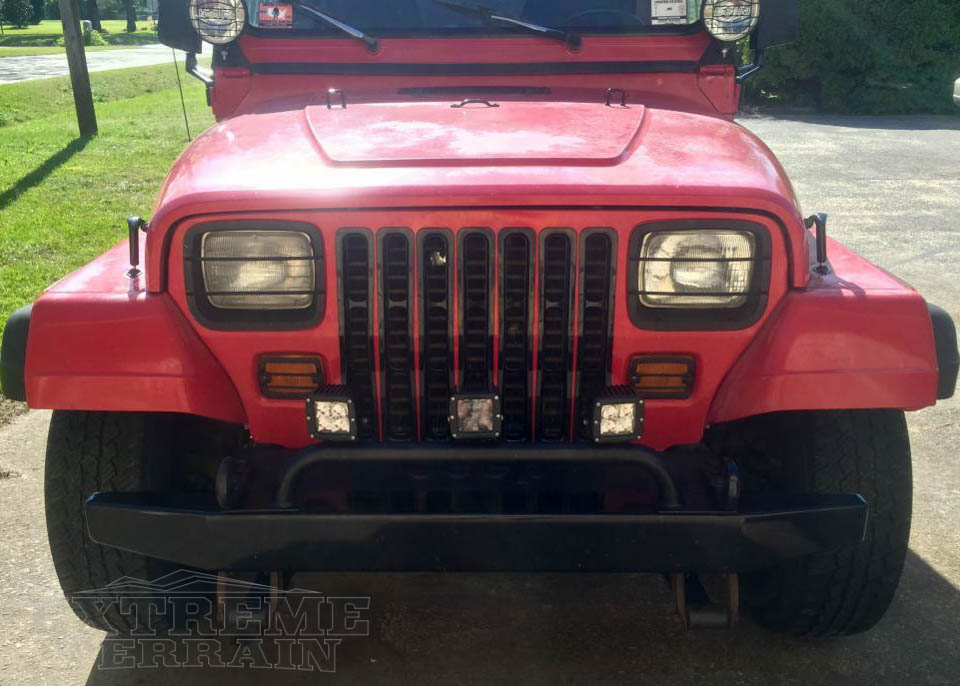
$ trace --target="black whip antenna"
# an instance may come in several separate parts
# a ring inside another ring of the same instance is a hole
[[[176,54],[175,49],[171,48],[173,56],[173,58],[182,108],[184,121],[188,140],[188,142],[192,141],[187,114],[179,69],[176,59]]]

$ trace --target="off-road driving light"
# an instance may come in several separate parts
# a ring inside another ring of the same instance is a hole
[[[598,443],[631,441],[641,437],[643,426],[643,400],[638,397],[631,388],[624,386],[608,388],[594,400],[593,431],[594,441]]]
[[[340,385],[323,386],[306,400],[306,418],[310,435],[314,438],[329,440],[352,441],[356,440],[356,416],[354,404],[350,395],[348,387]]]
[[[703,8],[703,16],[705,25],[709,33],[718,39],[727,42],[737,41],[747,36],[756,28],[759,18],[760,4],[759,0],[705,0]]]
[[[451,437],[455,439],[491,439],[500,437],[502,418],[499,394],[495,393],[485,394],[460,394],[452,396],[450,400],[450,414],[449,418]]]
[[[218,45],[228,43],[236,39],[243,29],[246,21],[246,10],[243,0],[190,0],[189,7],[189,14],[191,23],[194,29],[201,38],[209,43]]]
[[[735,308],[743,305],[747,297],[753,275],[755,248],[755,237],[750,232],[727,230],[702,230],[698,231],[672,231],[652,232],[644,236],[638,268],[639,298],[644,306],[654,308]]]
[[[310,238],[306,233],[291,231],[228,230],[207,232],[202,238],[201,247],[202,268],[205,291],[211,305],[223,309],[294,310],[309,308],[313,302],[315,286],[315,260]]]

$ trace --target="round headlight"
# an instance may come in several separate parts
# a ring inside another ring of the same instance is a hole
[[[189,7],[189,15],[193,27],[203,40],[215,45],[228,43],[236,39],[244,27],[246,19],[246,12],[244,0],[190,0]]]
[[[756,27],[759,17],[760,5],[759,0],[705,0],[703,11],[704,23],[709,33],[719,40],[731,42],[739,40],[750,34]]]

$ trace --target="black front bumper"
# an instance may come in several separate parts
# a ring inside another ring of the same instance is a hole
[[[857,495],[810,496],[774,508],[736,513],[665,511],[644,514],[546,515],[318,514],[284,511],[208,511],[171,508],[143,496],[123,494],[94,494],[86,508],[90,536],[94,541],[192,568],[213,570],[432,571],[544,571],[741,572],[768,567],[783,560],[861,541],[867,514],[867,504]]]
[[[727,512],[683,492],[681,479],[675,479],[676,461],[636,446],[612,448],[477,448],[452,451],[379,448],[337,448],[330,446],[301,452],[280,469],[271,508],[230,510],[177,504],[155,494],[94,494],[85,506],[89,533],[93,541],[192,568],[213,570],[418,571],[548,571],[741,572],[768,567],[784,560],[862,541],[868,506],[857,494],[781,496],[773,503],[743,503]],[[299,509],[294,486],[309,467],[329,485],[340,463],[374,477],[382,484],[395,484],[400,474],[390,469],[410,463],[419,471],[443,462],[458,470],[469,468],[478,474],[495,462],[531,469],[554,465],[584,484],[591,469],[599,481],[623,480],[625,467],[644,473],[655,482],[660,505],[627,514],[602,512],[460,513],[408,512],[321,514]]]

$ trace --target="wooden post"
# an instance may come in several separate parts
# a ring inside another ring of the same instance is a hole
[[[90,136],[97,133],[97,124],[87,66],[82,34],[79,22],[80,18],[78,0],[58,0],[61,15],[66,52],[69,68],[79,128],[81,136]]]

